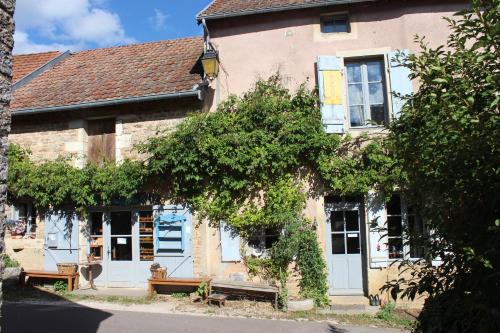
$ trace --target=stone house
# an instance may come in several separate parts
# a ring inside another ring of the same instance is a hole
[[[132,146],[162,129],[171,130],[191,111],[212,111],[228,96],[245,92],[260,78],[266,78],[279,71],[287,86],[293,89],[305,81],[312,88],[319,87],[325,129],[330,135],[384,134],[388,123],[398,115],[401,104],[390,92],[412,93],[416,86],[408,78],[408,72],[392,59],[397,51],[418,52],[418,45],[413,42],[415,33],[424,36],[431,45],[444,44],[449,30],[441,17],[450,15],[466,6],[465,1],[453,0],[434,1],[292,0],[247,1],[243,0],[215,0],[198,14],[197,20],[204,28],[204,38],[191,38],[69,53],[55,52],[14,57],[13,119],[10,141],[32,149],[34,161],[52,159],[62,154],[70,155],[75,166],[81,166],[103,153],[118,163],[126,158],[138,158]],[[124,207],[89,207],[89,221],[73,221],[73,227],[63,235],[61,231],[65,221],[58,216],[38,218],[29,202],[15,202],[8,213],[11,219],[27,221],[27,235],[21,239],[7,239],[7,252],[28,268],[53,270],[56,262],[81,262],[90,251],[103,258],[102,268],[96,279],[98,286],[144,286],[153,260],[165,265],[174,277],[206,276],[247,280],[249,274],[241,261],[241,240],[222,229],[215,229],[197,221],[184,207],[143,205]],[[331,296],[380,294],[379,289],[386,281],[399,277],[401,273],[392,263],[402,259],[417,259],[423,256],[422,249],[405,245],[403,226],[423,232],[424,223],[397,193],[385,204],[374,190],[361,197],[340,199],[333,194],[308,200],[305,214],[317,223],[318,237],[328,265],[329,292]],[[199,60],[204,51],[211,48],[217,51],[221,70],[205,91]],[[147,224],[158,214],[165,216],[181,216],[184,222],[176,226],[174,240],[168,245],[160,239],[163,230]],[[262,234],[256,237],[261,243],[247,248],[260,256],[273,235]],[[374,224],[389,228],[389,235],[380,234]]]
[[[173,130],[188,112],[201,112],[203,92],[199,84],[204,80],[199,60],[203,52],[203,38],[186,38],[175,40],[91,50],[73,53],[65,52],[53,52],[15,56],[13,62],[14,72],[12,108],[12,130],[8,140],[30,150],[32,160],[40,162],[66,155],[74,166],[81,167],[89,161],[98,161],[102,158],[119,163],[125,159],[138,158],[134,145],[143,141],[157,132]],[[70,220],[57,214],[41,217],[29,201],[15,200],[8,211],[8,218],[26,223],[26,230],[23,236],[7,237],[7,253],[21,263],[25,269],[43,270],[56,270],[56,263],[85,261],[87,254],[92,253],[104,260],[96,277],[96,284],[111,286],[145,286],[152,260],[157,261],[173,270],[173,276],[192,276],[201,274],[199,258],[200,244],[191,244],[191,237],[196,238],[193,219],[184,207],[167,206],[156,207],[138,202],[136,206],[118,207],[89,207],[88,221]],[[157,250],[161,243],[154,244],[152,216],[158,209],[183,216],[185,223],[182,229],[183,248],[172,252]]]

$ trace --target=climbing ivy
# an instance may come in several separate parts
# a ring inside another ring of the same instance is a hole
[[[293,94],[282,85],[279,75],[275,75],[266,80],[258,81],[255,87],[240,97],[232,96],[214,112],[192,115],[177,128],[174,132],[154,137],[140,147],[140,151],[149,156],[147,163],[150,177],[163,180],[167,186],[165,196],[179,203],[189,203],[199,215],[216,225],[221,220],[247,238],[258,229],[271,228],[283,230],[283,234],[270,251],[270,258],[262,260],[256,265],[255,260],[247,260],[255,271],[276,278],[284,286],[289,277],[287,268],[294,261],[301,275],[300,286],[302,295],[314,298],[318,305],[326,303],[326,277],[324,259],[317,240],[317,235],[302,215],[307,197],[332,193],[343,195],[363,194],[375,186],[390,186],[399,176],[396,166],[383,147],[382,139],[364,136],[354,139],[325,133],[322,125],[317,93],[306,89],[304,84]]]
[[[142,162],[126,160],[119,165],[112,163],[106,163],[102,165],[88,164],[82,168],[77,168],[70,165],[68,158],[61,157],[55,160],[36,164],[30,160],[30,151],[12,143],[8,151],[8,183],[9,199],[24,198],[30,199],[38,209],[43,210],[53,209],[58,210],[76,210],[83,215],[88,207],[95,206],[109,205],[118,203],[127,204],[136,199],[143,187],[146,173]]]

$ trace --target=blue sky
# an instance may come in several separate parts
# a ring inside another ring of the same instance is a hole
[[[202,35],[202,31],[195,21],[196,14],[204,8],[212,0],[17,0],[15,17],[16,27],[14,53],[18,54],[25,53],[42,52],[52,50],[70,50],[74,51],[93,48],[191,36]]]

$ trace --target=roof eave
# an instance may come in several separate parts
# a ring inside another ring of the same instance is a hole
[[[122,98],[118,99],[94,101],[76,104],[57,106],[53,106],[41,108],[19,109],[11,111],[12,116],[23,116],[56,112],[63,111],[68,111],[92,108],[110,106],[134,103],[156,101],[170,99],[192,97],[200,97],[200,91],[193,89],[193,90],[170,93]]]
[[[374,2],[378,0],[340,0],[333,3],[313,4],[301,4],[260,9],[242,11],[222,13],[220,14],[204,15],[198,14],[197,18],[198,24],[202,19],[209,20],[223,19],[226,18],[244,16],[276,12],[310,8],[326,7],[347,4],[365,2]]]

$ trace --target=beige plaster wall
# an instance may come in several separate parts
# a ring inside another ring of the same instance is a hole
[[[434,1],[422,0],[400,2],[394,1],[370,4],[362,4],[347,6],[339,6],[305,10],[280,12],[266,15],[259,15],[208,22],[212,42],[220,52],[221,72],[211,87],[216,89],[214,105],[223,100],[230,94],[240,94],[248,90],[260,78],[266,78],[278,71],[283,75],[284,82],[292,89],[305,81],[311,89],[316,85],[315,64],[319,55],[336,55],[342,57],[349,57],[367,55],[382,55],[388,51],[406,48],[418,53],[419,47],[414,42],[414,35],[427,36],[427,40],[432,46],[445,43],[448,32],[447,24],[442,18],[464,7],[465,1]],[[320,30],[320,16],[324,14],[348,12],[351,21],[352,33],[322,34]]]

